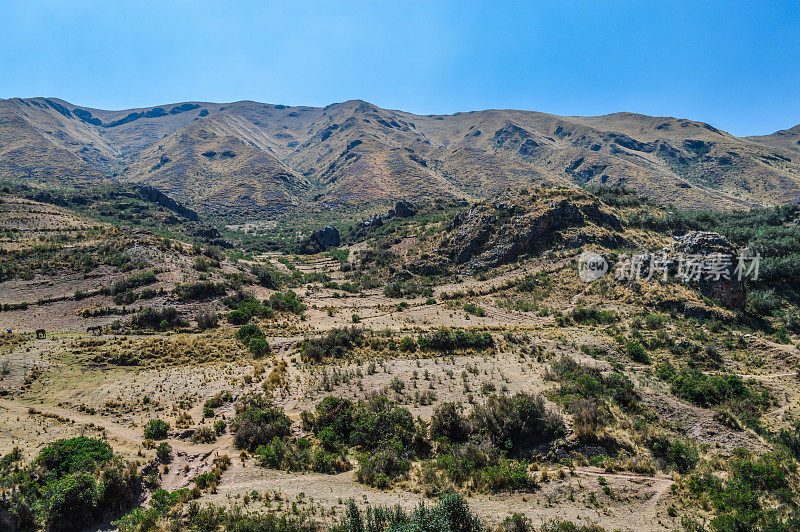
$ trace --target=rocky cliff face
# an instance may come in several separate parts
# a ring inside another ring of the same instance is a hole
[[[744,310],[745,306],[746,293],[743,281],[736,270],[738,262],[738,250],[724,237],[717,233],[709,232],[691,232],[681,237],[676,237],[676,242],[672,247],[672,252],[683,256],[684,261],[700,261],[701,265],[696,277],[692,275],[686,282],[697,284],[704,295],[721,301],[726,307],[739,310]]]
[[[552,245],[575,247],[591,242],[613,247],[623,244],[622,224],[618,216],[590,194],[571,189],[537,189],[534,193],[520,192],[504,192],[487,201],[475,205],[467,212],[456,216],[435,253],[423,254],[409,266],[420,273],[430,273],[448,263],[466,274],[511,262],[523,255],[532,254]]]

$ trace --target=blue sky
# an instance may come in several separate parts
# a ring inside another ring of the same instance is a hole
[[[223,101],[249,100],[296,105],[322,105],[357,98],[385,107],[421,113],[444,113],[491,108],[518,108],[567,115],[596,115],[619,111],[691,118],[708,122],[737,135],[762,134],[800,124],[800,3],[796,1],[585,1],[475,2],[471,1],[271,2],[162,0],[158,1],[0,1],[0,97],[56,96],[80,105],[116,109],[192,100]]]

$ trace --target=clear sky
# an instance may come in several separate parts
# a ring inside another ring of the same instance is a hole
[[[363,99],[384,107],[428,114],[495,108],[515,108],[569,115],[594,115],[623,111],[703,120],[737,135],[763,134],[800,124],[800,1],[612,0],[486,1],[313,1],[269,2],[177,0],[141,1],[0,0],[0,97],[56,96],[83,106],[117,109],[193,100],[220,101],[251,100],[292,105],[322,105],[350,99]]]

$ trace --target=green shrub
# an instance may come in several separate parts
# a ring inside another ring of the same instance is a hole
[[[227,316],[227,321],[233,325],[245,325],[251,320],[252,316],[249,312],[240,309],[231,312]]]
[[[269,301],[270,307],[276,311],[284,311],[297,314],[301,314],[306,308],[301,299],[293,290],[288,290],[282,293],[278,292],[274,293],[270,296]]]
[[[353,326],[349,327],[333,328],[320,338],[314,338],[306,340],[302,345],[301,350],[302,356],[308,360],[318,362],[326,358],[344,358],[349,355],[352,349],[363,344],[364,334],[363,329]]]
[[[144,329],[151,329],[163,331],[168,329],[184,327],[188,325],[186,321],[174,307],[168,307],[157,310],[150,307],[145,307],[132,317],[131,324],[134,327]]]
[[[639,398],[630,379],[622,373],[616,372],[606,375],[596,368],[580,364],[568,357],[563,355],[560,359],[552,364],[548,372],[547,377],[560,383],[560,387],[556,392],[559,398],[567,404],[577,397],[587,399],[603,400],[608,397],[624,408],[631,409],[637,406]]]
[[[482,333],[464,329],[451,329],[444,327],[436,330],[426,335],[420,336],[418,340],[419,347],[424,350],[449,351],[460,349],[486,349],[494,345],[494,341],[490,333],[486,332]]]
[[[430,427],[430,432],[431,436],[434,440],[445,439],[452,442],[461,442],[466,441],[470,430],[467,419],[462,413],[462,408],[459,403],[451,402],[445,402],[436,407],[431,418]]]
[[[486,313],[484,309],[473,303],[468,303],[463,306],[466,313],[474,315],[478,317],[485,317]]]
[[[670,440],[665,437],[653,436],[647,442],[655,458],[661,460],[664,465],[669,468],[673,468],[681,474],[685,474],[692,470],[699,460],[699,455],[697,449],[691,442],[678,440]]]
[[[46,529],[52,531],[75,531],[83,529],[85,525],[93,521],[96,503],[95,498],[96,483],[91,474],[84,472],[78,472],[67,476],[57,482],[52,488],[52,493],[44,518]]]
[[[236,336],[237,339],[246,345],[250,345],[250,342],[257,338],[263,338],[264,334],[258,326],[254,324],[248,324],[243,326],[237,331]]]
[[[254,358],[262,358],[268,356],[272,354],[272,349],[268,341],[263,337],[252,337],[248,345],[248,349],[252,354]]]
[[[361,454],[358,459],[359,464],[359,468],[356,472],[356,477],[359,482],[381,489],[385,489],[389,487],[393,479],[405,473],[410,469],[410,465],[408,461],[402,458],[396,450],[390,448],[376,449],[373,452]]]
[[[489,437],[494,445],[510,453],[519,453],[536,444],[562,436],[565,432],[563,421],[560,416],[546,408],[543,397],[522,392],[513,396],[501,395],[493,395],[482,405],[475,406],[470,416],[472,431]]]
[[[79,471],[92,471],[97,463],[105,463],[112,459],[113,453],[111,446],[107,443],[100,440],[86,437],[79,437],[68,439],[62,439],[47,445],[40,452],[35,462],[42,467],[58,477],[68,473]]]
[[[327,397],[317,405],[312,429],[327,449],[334,449],[343,445],[349,445],[367,451],[386,446],[391,442],[397,444],[408,452],[413,452],[412,445],[415,435],[415,428],[413,418],[410,412],[384,397],[375,397],[355,403],[342,399]]]
[[[362,532],[366,530],[373,532],[393,532],[408,531],[431,532],[481,532],[485,530],[479,519],[472,514],[462,496],[454,493],[444,495],[439,502],[432,506],[421,505],[410,514],[406,514],[402,509],[377,507],[372,509],[365,514],[361,513],[353,500],[349,501],[346,513],[338,527],[342,532]]]
[[[276,290],[283,284],[285,276],[273,268],[265,265],[253,265],[251,271],[256,278],[258,284],[264,287],[271,289]]]
[[[649,356],[645,348],[639,342],[632,340],[627,340],[625,343],[625,351],[631,358],[635,362],[643,364],[649,364],[650,360]]]
[[[224,296],[226,293],[226,288],[225,283],[219,283],[211,281],[199,281],[193,283],[179,284],[173,289],[173,293],[179,300],[183,301],[207,299]]]
[[[398,347],[401,352],[411,353],[416,352],[417,348],[417,343],[413,337],[406,336],[401,339],[399,343]]]
[[[144,425],[144,437],[148,439],[157,440],[166,438],[169,430],[169,425],[166,421],[159,419],[151,419]]]
[[[155,283],[158,279],[154,271],[149,270],[133,274],[127,277],[120,279],[113,283],[110,289],[111,296],[132,291],[133,289]]]
[[[603,310],[595,308],[588,308],[578,306],[570,312],[570,317],[577,323],[585,324],[602,325],[612,324],[619,319],[615,312],[610,310]]]
[[[289,436],[291,432],[291,422],[282,408],[267,406],[248,405],[241,408],[232,422],[231,427],[234,434],[234,445],[238,448],[254,451],[260,446],[269,444],[274,438],[281,438]]]
[[[747,294],[747,306],[759,315],[764,316],[771,315],[773,312],[781,307],[781,303],[774,289],[768,289],[766,290],[760,289],[749,290]]]
[[[170,445],[166,442],[161,442],[156,448],[156,455],[160,462],[165,463],[165,464],[171,462],[172,458],[172,449]]]

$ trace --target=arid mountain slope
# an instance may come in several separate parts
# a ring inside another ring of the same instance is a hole
[[[51,184],[72,185],[106,179],[150,183],[199,211],[221,214],[265,215],[314,208],[362,208],[409,200],[463,197],[476,200],[510,187],[534,185],[624,185],[660,202],[685,207],[725,209],[800,201],[800,131],[797,127],[761,137],[738,138],[698,121],[623,113],[594,117],[563,117],[530,111],[490,110],[443,116],[413,114],[383,109],[362,101],[347,101],[322,108],[275,105],[247,101],[224,104],[191,102],[120,111],[106,111],[81,107],[53,98],[0,100],[0,178],[30,179]]]

